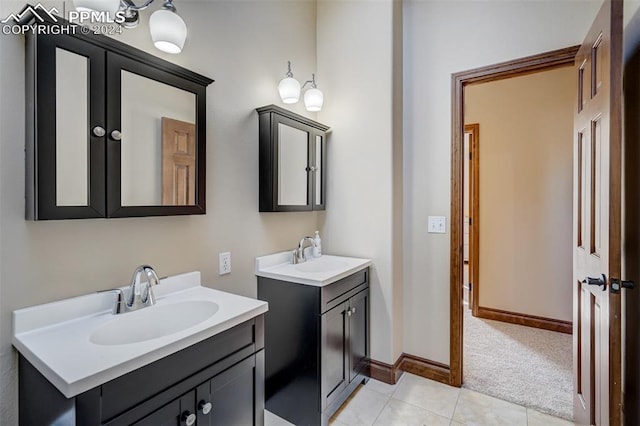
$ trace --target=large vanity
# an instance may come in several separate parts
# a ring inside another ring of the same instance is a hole
[[[264,316],[268,303],[200,286],[200,272],[192,272],[162,279],[154,289],[156,300],[155,305],[122,314],[113,314],[116,292],[102,292],[13,311],[13,344],[19,352],[19,425],[150,425],[264,425]]]
[[[369,268],[371,260],[327,255],[298,264],[293,264],[291,251],[256,258],[256,274],[258,278],[258,299],[269,302],[269,311],[265,316],[265,350],[266,368],[265,397],[268,410],[296,425],[327,425],[331,417],[361,383],[368,380],[369,342]]]

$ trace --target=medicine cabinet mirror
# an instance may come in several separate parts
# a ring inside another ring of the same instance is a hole
[[[81,218],[205,214],[206,88],[213,80],[104,36],[76,34],[48,35],[28,35],[27,46],[27,94],[30,106],[27,117],[29,132],[27,143],[27,218],[36,220]]]
[[[259,211],[268,212],[325,210],[326,183],[326,142],[328,126],[274,105],[258,108],[259,120],[260,180]]]

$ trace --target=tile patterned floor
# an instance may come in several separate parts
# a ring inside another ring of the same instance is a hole
[[[574,424],[530,409],[469,390],[452,387],[411,374],[405,373],[396,385],[389,385],[372,379],[365,386],[360,386],[335,415],[330,424],[332,426],[402,426],[406,425],[427,426],[460,426],[464,425],[471,426],[479,425],[496,426],[570,426]],[[266,411],[265,426],[291,426],[288,422]]]

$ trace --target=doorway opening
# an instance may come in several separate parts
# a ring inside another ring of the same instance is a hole
[[[496,82],[516,77],[525,76],[572,66],[578,47],[573,47],[456,74],[453,79],[452,197],[451,224],[451,358],[450,363],[452,384],[460,386],[464,383],[463,364],[465,320],[470,323],[477,317],[546,329],[571,333],[571,293],[567,302],[568,319],[557,320],[545,315],[533,315],[528,307],[521,309],[509,309],[504,307],[504,301],[515,295],[514,284],[506,289],[504,298],[496,289],[495,282],[501,281],[508,286],[518,280],[505,278],[504,270],[518,263],[505,258],[501,267],[500,257],[493,256],[493,265],[486,264],[492,256],[486,256],[483,264],[480,263],[482,246],[486,254],[489,247],[507,246],[502,251],[508,255],[515,253],[513,236],[507,238],[499,227],[512,228],[528,226],[526,215],[514,208],[512,223],[501,223],[498,217],[507,206],[490,196],[496,194],[503,195],[498,187],[481,190],[487,197],[482,216],[487,218],[483,227],[485,240],[480,236],[480,169],[480,157],[480,137],[484,138],[482,121],[466,120],[465,97],[472,87],[485,83]],[[503,168],[510,168],[512,172],[518,173],[517,166],[506,157],[500,158],[500,146],[493,153],[493,163],[483,163],[484,170],[494,171],[493,178],[499,177]],[[512,194],[518,191],[518,181],[505,182]],[[487,220],[494,220],[494,228],[487,233]],[[571,219],[571,195],[569,195],[567,218]],[[498,279],[494,279],[486,273],[492,268],[496,272]],[[540,179],[554,179],[540,170]],[[571,245],[566,247],[570,265]],[[522,127],[521,132],[531,132],[531,128]],[[519,267],[525,269],[529,266],[525,263]],[[540,280],[544,279],[544,271],[541,271]],[[485,172],[485,183],[490,173]],[[567,125],[572,126],[571,115]],[[540,296],[553,298],[553,294]],[[542,125],[546,123],[535,123],[531,126]],[[494,297],[493,302],[489,301],[488,296]],[[491,211],[486,206],[492,206],[495,210]],[[569,140],[568,150],[573,148]],[[465,299],[470,308],[465,308]],[[521,252],[516,256],[525,257]]]

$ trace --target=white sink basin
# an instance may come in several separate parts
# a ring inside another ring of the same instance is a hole
[[[295,265],[295,269],[304,272],[328,272],[338,270],[347,267],[348,263],[342,260],[323,260],[322,258],[319,260],[310,261]]]
[[[117,318],[92,332],[89,338],[92,343],[99,345],[123,345],[142,342],[175,333],[192,327],[212,317],[219,309],[218,303],[208,301],[183,301],[176,303],[147,307],[130,313],[122,314]]]
[[[366,268],[372,264],[370,259],[355,258],[342,256],[328,255],[324,254],[319,258],[311,258],[304,263],[298,264],[292,264],[292,252],[286,251],[256,258],[256,276],[308,285],[317,286],[324,286],[330,284]]]
[[[13,346],[57,388],[66,398],[71,398],[121,376],[232,328],[267,312],[268,304],[262,301],[225,292],[202,286],[200,272],[195,271],[163,278],[154,289],[158,304],[132,312],[115,315],[111,314],[115,298],[114,293],[98,292],[46,304],[19,309],[13,312]]]

